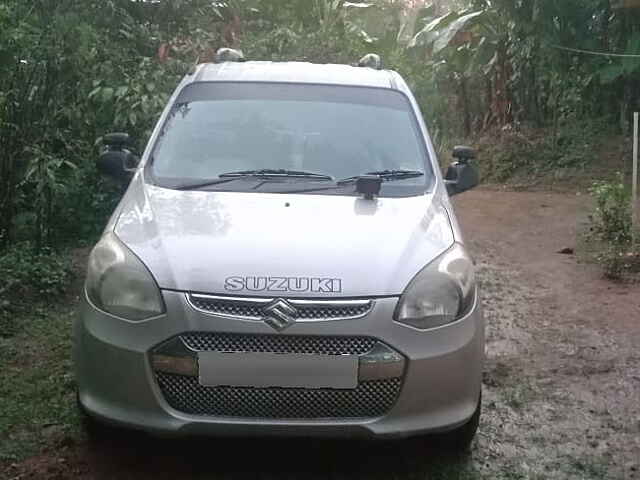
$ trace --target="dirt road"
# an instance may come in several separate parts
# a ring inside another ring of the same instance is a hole
[[[485,386],[494,403],[488,405],[478,447],[473,453],[478,464],[491,464],[482,471],[495,472],[496,464],[513,465],[523,478],[602,478],[631,479],[640,478],[640,303],[640,285],[617,285],[603,279],[598,268],[592,265],[580,265],[574,257],[555,253],[564,248],[575,246],[576,233],[588,213],[588,201],[579,195],[478,191],[457,199],[458,212],[472,251],[477,255],[485,297],[488,326],[488,363],[485,376]]]
[[[357,478],[403,479],[605,479],[640,479],[640,285],[615,285],[603,279],[597,267],[579,264],[574,256],[555,253],[563,248],[575,246],[576,226],[586,215],[587,198],[570,194],[521,193],[478,190],[455,199],[464,233],[478,263],[488,325],[488,358],[485,376],[485,408],[479,436],[471,455],[459,458],[440,453],[434,443],[415,440],[397,443],[346,442],[306,440],[287,441],[214,439],[193,441],[158,440],[137,435],[115,438],[91,448],[73,438],[54,446],[40,456],[7,468],[6,478],[168,479],[177,478],[208,478],[287,479],[310,478],[350,479]]]

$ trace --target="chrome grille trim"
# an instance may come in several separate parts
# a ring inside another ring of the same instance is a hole
[[[207,387],[201,386],[196,377],[185,376],[156,372],[156,378],[166,401],[174,409],[188,414],[215,417],[286,419],[324,419],[373,418],[385,415],[394,405],[399,395],[403,379],[397,378],[361,382],[356,389],[347,390],[288,388]]]
[[[262,298],[246,297],[220,296],[191,293],[187,293],[186,300],[193,309],[208,315],[214,315],[228,318],[255,321],[261,321],[264,316],[263,308],[267,306],[279,297]],[[350,300],[294,299],[286,298],[287,302],[296,308],[297,312],[296,322],[313,321],[344,320],[361,318],[370,313],[374,305],[374,300]]]

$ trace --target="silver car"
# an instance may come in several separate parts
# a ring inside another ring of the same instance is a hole
[[[449,198],[478,184],[472,148],[455,147],[456,161],[443,177],[419,107],[401,75],[365,61],[359,66],[237,61],[240,57],[226,56],[217,63],[200,65],[177,86],[140,159],[130,151],[128,134],[105,135],[105,149],[98,162],[99,169],[129,184],[90,258],[81,311],[74,326],[74,353],[80,409],[95,422],[167,434],[405,437],[438,432],[456,447],[468,447],[479,424],[484,346],[484,328],[472,261],[466,249]]]

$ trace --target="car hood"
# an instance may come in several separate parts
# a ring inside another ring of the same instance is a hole
[[[382,198],[370,200],[348,196],[190,191],[179,191],[147,185],[137,174],[121,203],[112,225],[117,236],[146,264],[161,288],[205,293],[271,297],[280,296],[304,298],[323,297],[367,297],[400,295],[411,280],[423,267],[452,245],[454,237],[446,209],[434,194],[407,198]]]

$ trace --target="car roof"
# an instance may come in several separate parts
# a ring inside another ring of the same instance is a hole
[[[374,87],[381,88],[400,89],[396,82],[397,73],[387,70],[378,70],[370,68],[336,64],[317,64],[305,62],[286,62],[250,61],[248,62],[227,62],[215,64],[201,64],[195,73],[194,82],[228,81],[243,82],[282,82]]]

